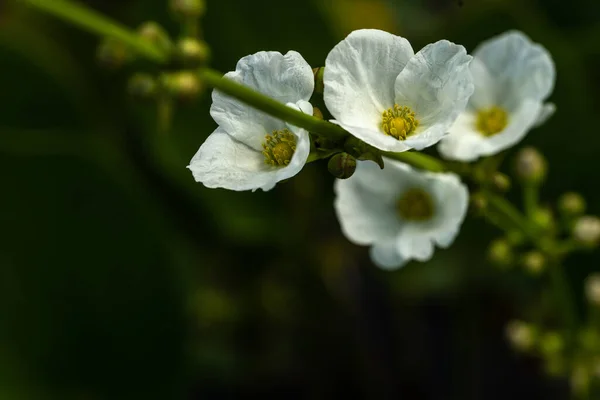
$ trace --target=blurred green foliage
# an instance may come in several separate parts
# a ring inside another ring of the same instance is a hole
[[[195,183],[185,166],[215,126],[209,115],[210,95],[176,110],[170,133],[158,133],[154,105],[135,102],[126,95],[127,78],[135,71],[157,73],[157,67],[141,60],[120,71],[106,71],[94,63],[97,38],[13,2],[0,4],[0,230],[0,399],[219,398],[258,394],[289,393],[294,398],[323,398],[333,395],[435,399],[567,398],[563,389],[542,377],[535,362],[511,356],[501,336],[507,319],[524,314],[524,303],[552,309],[544,294],[539,301],[540,282],[519,271],[505,273],[492,269],[485,261],[485,247],[497,233],[480,221],[468,220],[456,244],[427,264],[412,264],[395,273],[379,271],[369,263],[366,249],[351,245],[341,235],[333,211],[332,180],[324,162],[308,165],[300,175],[270,192],[240,193],[207,189]],[[597,184],[600,112],[600,2],[589,0],[462,0],[386,0],[277,1],[208,0],[202,31],[211,48],[214,69],[233,70],[239,57],[262,50],[298,50],[313,67],[322,65],[329,50],[354,28],[379,27],[407,37],[415,48],[444,37],[473,49],[479,42],[508,29],[520,29],[548,48],[557,65],[558,83],[552,98],[559,110],[546,126],[532,131],[523,143],[538,146],[550,161],[550,176],[542,197],[553,200],[568,189],[584,193],[591,213],[599,213],[600,190]],[[169,14],[165,0],[87,0],[87,4],[134,28],[148,20],[158,21],[176,38],[179,26]],[[580,255],[566,265],[581,304],[581,281],[600,261],[599,255]]]

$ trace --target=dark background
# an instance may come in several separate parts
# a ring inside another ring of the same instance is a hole
[[[521,271],[500,272],[485,261],[486,246],[499,232],[470,217],[455,244],[425,264],[412,263],[398,272],[383,272],[370,264],[366,248],[355,247],[343,238],[333,212],[332,180],[323,162],[308,165],[297,177],[269,192],[243,193],[207,189],[195,183],[185,166],[215,126],[209,115],[210,96],[207,90],[197,102],[177,109],[171,133],[157,133],[154,105],[133,102],[125,93],[126,81],[133,71],[157,71],[154,65],[141,61],[113,73],[95,63],[96,37],[25,8],[1,1],[0,14],[0,399],[200,399],[245,398],[257,395],[318,399],[335,397],[429,399],[568,399],[566,382],[546,377],[538,360],[513,353],[504,339],[504,325],[512,318],[528,318],[542,307],[554,308],[544,303],[545,277],[533,278]],[[213,53],[213,67],[223,71],[233,70],[237,59],[260,50],[298,50],[313,67],[322,65],[329,50],[351,30],[375,26],[409,38],[415,49],[443,38],[463,44],[470,51],[483,40],[509,29],[519,29],[548,48],[556,63],[559,78],[552,98],[559,112],[544,126],[531,132],[523,142],[540,147],[550,161],[550,177],[542,196],[550,202],[565,190],[578,190],[587,197],[592,212],[600,213],[597,157],[600,147],[600,2],[593,0],[474,0],[454,1],[380,0],[208,0],[208,12],[201,25]],[[146,20],[157,20],[177,37],[179,27],[169,15],[165,0],[88,0],[89,5],[134,28]],[[581,281],[599,262],[598,254],[572,257],[566,266],[582,312]]]

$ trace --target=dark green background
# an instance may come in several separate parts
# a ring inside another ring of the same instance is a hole
[[[564,382],[545,378],[537,360],[513,355],[503,338],[503,325],[511,318],[526,317],[541,304],[545,278],[535,279],[520,271],[498,272],[485,261],[486,244],[499,233],[482,222],[469,217],[455,245],[426,264],[413,263],[394,273],[377,270],[368,260],[367,249],[351,245],[342,237],[333,210],[332,180],[322,162],[308,165],[298,176],[270,192],[242,193],[207,189],[195,183],[185,166],[215,125],[209,115],[210,96],[207,90],[197,102],[177,109],[171,133],[157,134],[154,105],[134,103],[125,93],[127,78],[136,70],[156,72],[156,66],[141,61],[116,72],[104,70],[94,60],[97,38],[16,4],[0,2],[0,399],[235,398],[261,394],[316,399],[343,396],[371,398],[441,399],[567,398]],[[456,1],[383,1],[395,33],[408,37],[415,49],[442,37],[465,45],[470,51],[481,41],[509,29],[520,29],[548,48],[556,63],[559,78],[552,98],[559,111],[546,125],[531,132],[524,142],[539,147],[550,160],[550,177],[542,196],[550,202],[565,190],[580,190],[589,201],[591,212],[599,212],[598,163],[600,140],[600,3],[595,0],[464,0],[461,8]],[[348,0],[342,9],[329,0],[208,0],[208,12],[201,26],[214,55],[212,66],[222,71],[232,70],[240,57],[261,50],[298,50],[312,66],[321,66],[329,50],[352,29],[375,26],[368,1],[352,14],[356,2]],[[133,28],[147,20],[157,20],[176,37],[178,29],[163,0],[90,0],[86,3]],[[582,277],[598,266],[598,254],[572,257],[566,267],[581,306]],[[373,1],[374,14],[382,9]],[[360,21],[350,27],[344,20]],[[518,200],[518,189],[509,196]]]

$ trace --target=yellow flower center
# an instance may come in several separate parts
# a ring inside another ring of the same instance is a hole
[[[501,132],[505,129],[508,123],[508,114],[503,108],[496,106],[491,107],[491,108],[478,111],[476,123],[476,128],[483,136],[489,137]]]
[[[404,192],[399,198],[396,205],[398,214],[403,220],[423,222],[432,218],[435,211],[435,206],[432,198],[426,191],[420,188],[411,188]]]
[[[419,122],[415,117],[415,113],[408,107],[395,104],[394,107],[383,112],[382,119],[382,126],[384,133],[399,140],[404,140],[408,136],[413,133],[419,124]]]
[[[291,160],[296,148],[296,137],[288,129],[275,131],[271,134],[265,136],[265,140],[262,145],[263,149],[262,154],[264,155],[266,164],[274,166],[287,166]]]

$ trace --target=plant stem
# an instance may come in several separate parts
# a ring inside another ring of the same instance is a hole
[[[567,332],[571,335],[575,333],[577,326],[577,321],[576,308],[573,295],[563,267],[558,262],[551,260],[548,266],[549,274],[552,285],[554,288],[554,294],[556,298],[557,307],[561,307],[561,311],[564,322],[568,328]],[[569,337],[567,341],[572,341],[573,337]]]
[[[418,168],[423,169],[434,172],[442,172],[448,169],[443,162],[435,157],[429,156],[423,153],[419,153],[411,151],[399,153],[387,152],[382,152],[383,156],[406,163]]]
[[[533,221],[535,217],[535,214],[538,207],[539,199],[539,188],[537,185],[529,184],[525,184],[523,188],[523,196],[524,206],[525,212],[529,220]]]
[[[64,21],[78,26],[90,32],[103,36],[109,36],[121,41],[138,53],[159,63],[166,63],[169,58],[168,54],[140,37],[134,32],[87,7],[69,0],[22,0],[27,4],[32,7],[52,15]]]
[[[334,124],[303,113],[256,91],[224,77],[218,72],[207,68],[199,70],[199,76],[203,82],[212,87],[274,117],[281,119],[299,127],[303,128],[313,133],[322,135],[335,140],[341,139],[349,134],[344,129]]]

